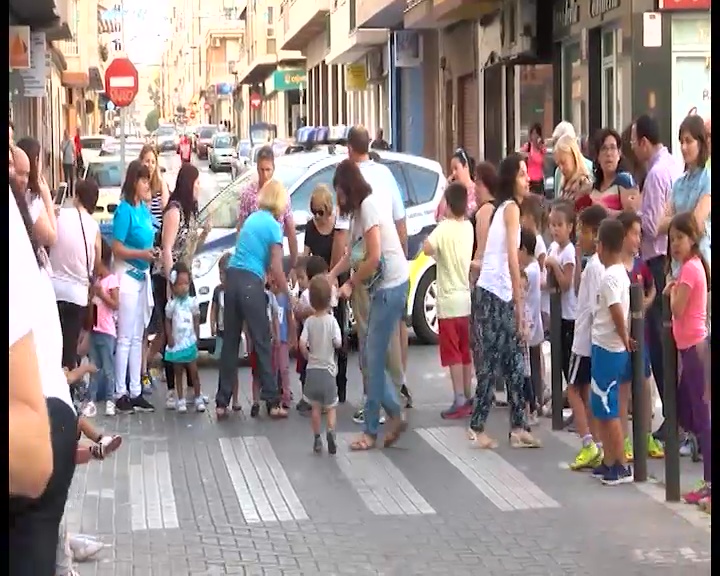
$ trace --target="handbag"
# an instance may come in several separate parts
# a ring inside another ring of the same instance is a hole
[[[87,245],[87,240],[82,219],[82,214],[78,208],[78,212],[83,239],[83,243],[85,251],[87,276],[89,284],[88,287],[88,302],[86,316],[83,322],[83,329],[87,331],[92,331],[97,322],[97,306],[94,302],[94,296],[92,291],[94,283],[94,278],[90,268],[89,255]]]

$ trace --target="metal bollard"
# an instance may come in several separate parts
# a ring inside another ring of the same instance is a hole
[[[563,371],[562,324],[561,291],[556,279],[550,272],[547,276],[547,281],[550,298],[550,333],[551,355],[551,388],[552,410],[552,430],[563,430]]]
[[[633,421],[632,425],[634,461],[634,482],[643,482],[647,481],[647,467],[648,449],[647,438],[649,431],[647,425],[649,417],[646,408],[645,369],[644,363],[645,345],[645,331],[643,306],[644,292],[643,287],[639,284],[632,284],[630,292],[630,308],[631,324],[630,331],[632,339],[636,342],[636,347],[632,354],[632,407]]]
[[[669,296],[663,296],[663,355],[664,371],[664,407],[666,432],[665,455],[665,489],[666,501],[673,502],[680,502],[680,469],[679,438],[677,412],[677,392],[678,360],[676,346],[672,332],[672,316]]]

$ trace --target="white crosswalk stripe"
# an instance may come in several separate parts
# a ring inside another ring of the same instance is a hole
[[[170,529],[179,527],[176,505],[170,470],[169,453],[164,451],[153,454],[142,454],[142,463],[130,465],[130,486],[131,522],[133,531]]]

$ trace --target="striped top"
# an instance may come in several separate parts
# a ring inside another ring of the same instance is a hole
[[[152,197],[150,204],[150,211],[153,216],[159,224],[162,220],[162,217],[164,209],[162,205],[162,193],[158,192],[157,194]]]

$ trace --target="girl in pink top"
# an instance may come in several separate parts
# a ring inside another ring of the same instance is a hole
[[[684,430],[696,435],[703,458],[704,483],[684,496],[687,503],[698,504],[710,497],[711,475],[711,428],[709,400],[709,354],[707,321],[707,303],[710,275],[710,271],[700,252],[699,245],[700,236],[694,215],[689,212],[679,214],[673,218],[669,228],[669,251],[674,261],[682,263],[677,279],[668,283],[663,293],[669,294],[672,317],[672,330],[680,356],[681,364],[677,394],[677,404],[678,422]]]
[[[529,133],[529,141],[524,145],[522,150],[527,156],[526,160],[528,176],[530,180],[530,190],[539,195],[544,196],[545,190],[544,164],[547,151],[542,138],[542,127],[538,122],[531,126]]]

